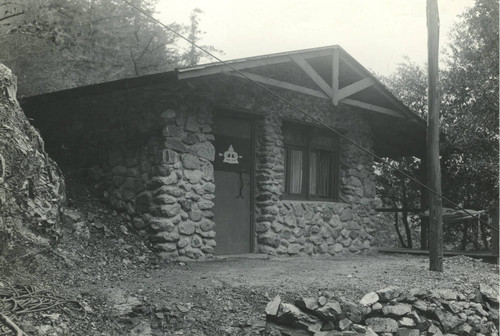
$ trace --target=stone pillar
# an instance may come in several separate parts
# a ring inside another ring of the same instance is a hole
[[[280,201],[284,188],[283,144],[281,130],[281,122],[277,115],[271,112],[258,122],[256,138],[257,138],[256,155],[256,184],[257,188],[256,193],[256,229],[258,246],[257,251],[263,253],[275,254],[277,249],[280,245],[280,239],[278,235],[279,229],[270,229],[279,214],[278,205]]]
[[[158,151],[153,170],[153,177],[149,185],[148,191],[141,195],[144,204],[149,204],[149,210],[152,216],[149,220],[149,227],[152,232],[151,240],[159,254],[167,258],[175,258],[179,256],[184,256],[194,259],[200,259],[214,254],[215,240],[215,224],[213,220],[214,214],[212,210],[214,205],[215,191],[213,164],[215,153],[214,147],[210,141],[214,140],[211,127],[212,121],[211,111],[204,109],[197,112],[183,112],[170,109],[162,113],[164,127],[162,135],[163,139],[162,147]]]

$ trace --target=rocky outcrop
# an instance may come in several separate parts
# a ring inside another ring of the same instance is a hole
[[[475,293],[467,296],[448,289],[430,291],[417,289],[406,290],[396,287],[390,287],[366,294],[357,304],[345,299],[341,299],[333,297],[303,298],[296,301],[294,305],[282,302],[278,295],[266,307],[268,335],[313,335],[317,336],[336,335],[385,335],[410,336],[427,335],[431,336],[454,335],[468,336],[477,335],[498,335],[498,294],[496,290],[482,283]]]
[[[19,105],[16,96],[16,78],[8,68],[0,63],[0,215],[0,256],[10,245],[9,239],[14,235],[18,235],[35,243],[46,244],[57,240],[59,233],[59,225],[60,212],[65,200],[65,190],[63,177],[55,162],[51,160],[45,152],[44,143],[36,129],[32,127]]]

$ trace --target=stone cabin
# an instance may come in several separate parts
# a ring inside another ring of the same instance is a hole
[[[363,253],[376,244],[373,234],[377,227],[377,206],[373,156],[345,140],[342,135],[381,157],[422,156],[425,149],[425,122],[399,101],[368,71],[338,45],[234,60],[224,65],[218,63],[178,69],[170,72],[125,79],[25,98],[22,102],[25,112],[42,134],[48,151],[62,166],[85,171],[95,187],[114,209],[128,217],[132,227],[147,238],[155,251],[167,258],[185,257],[199,259],[219,254],[263,253],[279,255],[346,255]],[[271,95],[266,89],[274,91],[279,97]],[[320,125],[317,121],[329,126],[333,131]]]

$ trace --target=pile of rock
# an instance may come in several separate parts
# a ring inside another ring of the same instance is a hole
[[[282,302],[278,295],[266,306],[267,326],[270,335],[313,335],[317,336],[338,335],[385,335],[411,336],[426,335],[432,336],[453,335],[498,335],[498,292],[486,284],[481,284],[476,292],[466,295],[448,289],[434,290],[424,290],[418,289],[404,290],[398,287],[390,287],[366,294],[357,304],[348,300],[323,296],[316,298],[301,298],[293,304]]]

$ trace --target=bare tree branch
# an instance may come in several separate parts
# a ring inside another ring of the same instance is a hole
[[[0,18],[0,22],[3,21],[4,21],[13,17],[19,16],[25,14],[25,12],[24,11],[17,13],[13,14]]]

